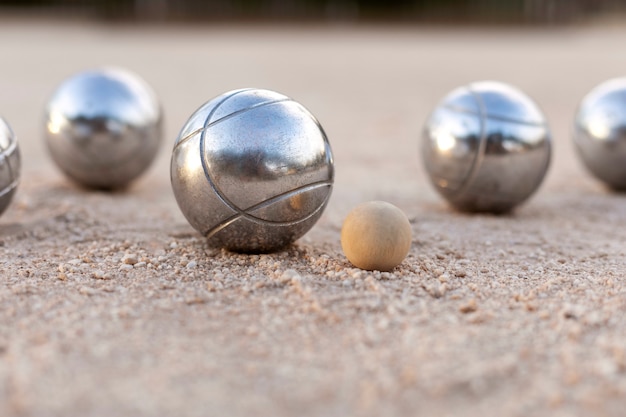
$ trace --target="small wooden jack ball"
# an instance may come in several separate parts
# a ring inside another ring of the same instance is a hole
[[[341,233],[341,242],[344,253],[350,262],[356,267],[367,270],[389,271],[401,263],[408,253],[411,245],[411,227],[408,219],[404,212],[392,204],[381,201],[371,201],[359,205],[352,210],[345,219]]]

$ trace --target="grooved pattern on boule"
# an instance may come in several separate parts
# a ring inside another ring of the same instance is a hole
[[[173,149],[171,171],[172,186],[179,206],[193,227],[206,236],[211,245],[241,252],[266,252],[279,249],[292,242],[308,231],[318,219],[330,198],[334,175],[332,153],[325,134],[318,122],[303,106],[288,97],[268,90],[243,89],[224,94],[204,104],[190,118],[183,128]]]
[[[489,81],[475,83],[455,89],[442,100],[427,119],[423,133],[422,154],[423,163],[436,190],[457,209],[472,212],[487,212],[500,213],[509,211],[532,195],[542,182],[550,163],[551,145],[550,133],[544,116],[538,106],[522,92],[507,84]]]
[[[21,158],[17,141],[15,135],[7,123],[0,117],[0,215],[4,212],[11,202],[18,186],[21,168]]]

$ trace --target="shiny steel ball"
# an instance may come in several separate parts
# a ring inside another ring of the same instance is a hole
[[[486,81],[474,83],[455,89],[443,99],[428,118],[423,132],[422,155],[424,165],[436,189],[455,208],[461,211],[502,213],[507,212],[530,197],[540,185],[548,169],[551,152],[551,138],[546,118],[536,104],[522,92],[504,83]]]
[[[582,100],[575,115],[574,128],[574,141],[580,157],[590,172],[596,177],[615,190],[626,191],[626,78],[619,78],[606,81],[589,92]]]
[[[113,189],[123,187],[144,172],[156,156],[161,140],[162,112],[156,94],[143,80],[133,73],[120,69],[107,68],[83,72],[66,79],[53,94],[45,109],[45,137],[51,156],[61,170],[70,178],[83,186],[100,189]]]
[[[171,162],[171,182],[178,205],[190,224],[207,238],[211,246],[225,248],[232,251],[254,253],[275,251],[288,245],[306,233],[320,217],[330,197],[334,176],[333,156],[326,134],[314,116],[300,104],[285,96],[272,91],[259,89],[242,89],[226,93],[204,104],[192,115],[182,129],[174,147]]]
[[[0,215],[6,210],[13,198],[19,181],[21,166],[21,162],[19,149],[15,135],[4,119],[0,118]]]

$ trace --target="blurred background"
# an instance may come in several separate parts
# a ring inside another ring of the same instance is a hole
[[[300,21],[398,22],[467,23],[570,24],[605,16],[618,16],[626,13],[626,0],[171,0],[0,0],[0,12],[39,14],[48,17],[55,14],[61,17],[74,16],[108,20],[163,21],[171,22],[182,21],[265,20],[274,21]]]

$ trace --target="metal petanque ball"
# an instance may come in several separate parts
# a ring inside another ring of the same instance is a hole
[[[617,78],[605,82],[596,87],[583,98],[575,115],[574,128],[574,142],[578,150],[578,154],[590,172],[597,178],[612,188],[619,191],[626,191],[626,78]]]
[[[320,217],[330,197],[334,176],[334,168],[331,148],[325,133],[315,117],[300,104],[285,96],[272,91],[259,89],[242,89],[226,93],[204,104],[190,118],[182,129],[174,147],[171,162],[171,180],[174,193],[180,209],[193,227],[207,237],[210,245],[238,252],[258,253],[275,251],[291,243],[306,233]]]
[[[0,215],[4,212],[11,202],[19,181],[21,166],[21,162],[19,149],[15,135],[4,119],[0,118]]]
[[[61,170],[69,177],[78,183],[91,188],[112,189],[123,187],[144,172],[155,158],[161,141],[162,117],[161,108],[155,93],[141,78],[125,70],[110,68],[83,72],[66,79],[53,94],[45,109],[45,137],[51,156]]]
[[[550,134],[546,119],[536,104],[520,91],[504,83],[486,81],[474,83],[454,90],[443,99],[428,118],[423,133],[422,156],[425,167],[436,190],[456,208],[463,211],[501,213],[508,212],[528,198],[540,185],[547,171],[550,162],[551,144]]]

